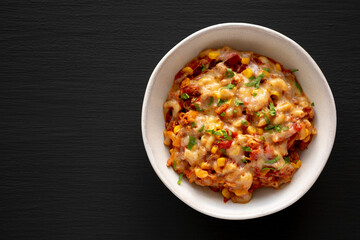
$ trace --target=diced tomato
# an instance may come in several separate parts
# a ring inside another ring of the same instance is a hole
[[[232,131],[232,137],[235,138],[238,134],[237,133]],[[229,134],[229,130],[227,129],[224,130],[227,132],[228,136]]]
[[[297,123],[296,122],[293,126],[294,130],[297,132],[298,132],[302,129],[302,125]]]
[[[221,141],[217,144],[219,149],[226,149],[230,148],[231,144],[232,144],[232,140],[223,140],[225,141]]]
[[[242,64],[241,62],[241,58],[239,56],[236,52],[232,53],[231,54],[231,55],[229,59],[225,61],[225,63],[228,67],[233,69],[234,71],[239,72]]]
[[[175,75],[174,81],[175,80],[176,80],[182,77],[185,73],[181,70]]]

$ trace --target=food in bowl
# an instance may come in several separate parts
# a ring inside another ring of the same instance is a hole
[[[261,187],[268,187],[279,188],[282,184],[290,182],[296,170],[302,166],[298,150],[305,150],[316,133],[316,129],[313,125],[314,111],[311,103],[293,74],[297,70],[288,70],[280,63],[270,58],[252,52],[238,51],[228,47],[218,49],[207,49],[203,51],[176,74],[172,87],[169,92],[163,107],[165,119],[164,144],[169,146],[171,155],[167,162],[167,166],[171,166],[179,174],[179,182],[184,174],[189,181],[222,193],[225,202],[231,199],[234,203],[245,203],[249,201],[254,190]]]

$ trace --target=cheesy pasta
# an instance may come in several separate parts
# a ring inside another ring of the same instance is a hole
[[[167,162],[167,166],[172,166],[174,170],[180,174],[179,182],[183,175],[192,183],[209,187],[215,191],[220,191],[224,197],[225,202],[229,200],[238,203],[245,203],[249,201],[254,190],[261,187],[269,187],[278,188],[281,184],[290,182],[295,171],[302,166],[298,150],[305,150],[317,131],[312,123],[314,112],[312,105],[305,94],[292,71],[286,69],[279,63],[270,58],[256,54],[252,52],[237,51],[228,47],[218,49],[208,49],[203,51],[176,74],[172,87],[163,106],[165,119],[164,144],[169,146],[171,155]]]

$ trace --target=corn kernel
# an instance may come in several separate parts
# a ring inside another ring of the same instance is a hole
[[[197,168],[196,167],[195,172],[196,176],[200,178],[206,178],[208,176],[208,172],[204,170]]]
[[[173,153],[174,149],[171,149],[169,151],[171,155]]]
[[[252,70],[250,68],[246,68],[243,72],[242,70],[242,73],[245,77],[250,78],[253,74]]]
[[[278,63],[275,64],[276,70],[281,71],[282,69],[280,64]]]
[[[310,135],[308,136],[303,140],[305,143],[309,141],[311,137]]]
[[[291,164],[294,168],[298,168],[297,169],[301,167],[301,160],[299,160],[295,163],[291,163]]]
[[[257,128],[256,131],[257,129],[257,133],[261,135],[262,133],[263,135],[263,131],[264,132],[262,128]]]
[[[208,57],[211,59],[215,59],[221,54],[217,51],[211,51],[208,53]]]
[[[173,131],[175,134],[180,131],[181,127],[181,125],[176,125],[178,126],[175,126]]]
[[[307,129],[305,129],[305,135],[308,136],[309,134],[309,130]]]
[[[214,96],[219,99],[221,98],[220,92],[218,91],[219,92],[214,92]]]
[[[238,189],[233,192],[238,196],[241,196],[246,194],[248,191],[246,190]]]
[[[223,167],[225,165],[225,161],[226,159],[222,157],[223,158],[218,158],[217,160],[217,164],[219,167]]]
[[[214,154],[217,152],[218,148],[218,146],[213,146],[211,149],[211,153]]]
[[[241,61],[242,64],[249,64],[250,60],[250,58],[242,58]]]
[[[190,67],[186,67],[181,70],[190,75],[194,74],[193,73],[193,69]]]
[[[222,191],[222,195],[226,198],[230,199],[230,191],[229,193],[228,189],[224,188]]]
[[[247,127],[247,132],[250,134],[255,134],[256,133],[256,129],[254,127],[250,126]]]
[[[189,78],[185,78],[181,83],[181,88],[184,88],[190,84],[190,79]]]
[[[210,165],[206,162],[202,162],[201,164],[201,168],[204,169],[210,169]]]

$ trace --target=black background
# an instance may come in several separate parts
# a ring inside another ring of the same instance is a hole
[[[1,1],[0,10],[0,83],[0,223],[0,239],[224,239],[232,236],[241,239],[269,238],[273,236],[289,239],[360,239],[359,220],[359,128],[360,54],[359,7],[356,1],[243,1],[208,1],[190,2],[160,0],[152,1],[81,1],[55,2],[33,1]],[[159,60],[177,43],[190,34],[204,27],[223,22],[247,22],[269,27],[293,39],[309,52],[323,71],[333,92],[336,101],[338,122],[336,141],[328,163],[316,183],[304,197],[283,211],[257,219],[242,221],[229,221],[212,218],[195,211],[176,198],[161,182],[151,167],[143,146],[140,125],[142,101],[148,79]]]

